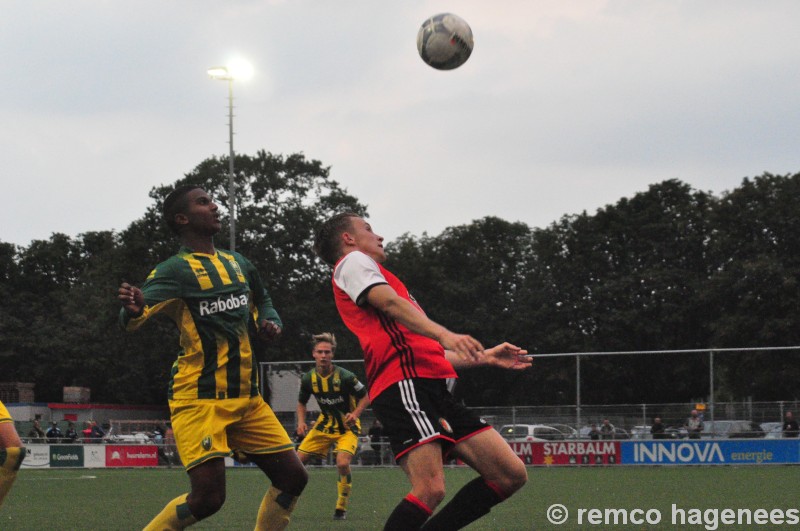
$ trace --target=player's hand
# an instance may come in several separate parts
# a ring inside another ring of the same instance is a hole
[[[446,350],[450,350],[454,352],[465,361],[472,363],[476,363],[480,362],[483,355],[483,347],[480,342],[468,335],[455,333],[447,331],[443,336],[439,338],[439,341]]]
[[[297,435],[302,436],[300,437],[305,437],[308,431],[307,424],[305,423],[298,423],[296,431]]]
[[[281,335],[282,331],[281,327],[274,323],[270,321],[266,320],[262,320],[257,332],[257,335],[260,340],[264,342],[270,342],[275,340]]]
[[[138,288],[123,281],[118,290],[118,298],[123,308],[129,313],[133,315],[138,315],[143,311],[144,305],[144,297],[142,291]]]
[[[532,357],[528,355],[528,351],[504,341],[504,343],[483,351],[483,363],[487,365],[503,368],[516,370],[527,369],[532,365]]]
[[[343,420],[344,424],[348,427],[355,425],[357,420],[358,420],[358,417],[351,412],[348,412],[343,418]]]

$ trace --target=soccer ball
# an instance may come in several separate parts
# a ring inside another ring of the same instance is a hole
[[[417,37],[417,46],[420,57],[430,66],[439,70],[449,70],[457,68],[467,61],[471,54],[474,46],[472,31],[469,25],[460,17],[451,13],[443,13],[428,18],[419,29]]]

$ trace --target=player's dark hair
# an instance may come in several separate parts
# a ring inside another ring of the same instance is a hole
[[[341,234],[352,228],[352,219],[361,217],[357,214],[352,212],[343,212],[334,215],[322,224],[315,236],[313,250],[322,260],[330,265],[334,265],[338,259],[341,249],[341,244],[340,240]]]
[[[187,194],[191,191],[202,187],[195,185],[185,185],[177,188],[170,193],[164,201],[162,211],[164,219],[168,226],[175,234],[179,234],[180,230],[180,226],[175,221],[175,216],[181,213],[185,213],[188,207],[186,199]]]
[[[323,333],[312,335],[312,348],[316,348],[319,343],[326,342],[331,344],[332,350],[335,353],[337,345],[336,339],[334,334],[330,332],[323,332]]]

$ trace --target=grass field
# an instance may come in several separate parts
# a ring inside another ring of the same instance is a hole
[[[475,530],[586,529],[714,529],[701,524],[676,526],[671,521],[673,503],[687,512],[691,509],[792,509],[800,507],[795,486],[800,468],[788,466],[704,467],[632,467],[612,466],[599,468],[529,468],[529,482],[523,490],[467,529]],[[0,529],[128,530],[141,529],[167,501],[187,490],[188,480],[181,469],[52,469],[20,471],[13,489],[0,510]],[[405,477],[398,468],[356,468],[353,477],[354,484],[347,521],[334,523],[331,519],[334,510],[336,471],[331,468],[311,468],[309,484],[295,512],[290,529],[307,530],[380,530],[386,517],[408,489]],[[228,472],[227,502],[221,511],[192,529],[248,530],[253,528],[258,505],[267,487],[263,474],[254,469],[233,469]],[[661,525],[577,525],[577,511],[581,509],[657,509],[662,515]],[[472,471],[462,468],[447,468],[448,497],[475,475]],[[552,525],[546,518],[547,507],[557,503],[564,505],[570,512],[569,520],[562,526]],[[790,527],[790,526],[727,526],[735,529]]]

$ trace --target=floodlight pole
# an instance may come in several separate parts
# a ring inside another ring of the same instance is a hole
[[[235,201],[234,161],[233,126],[233,76],[228,77],[229,137],[229,180],[228,185],[230,221],[229,244],[231,252],[235,250],[235,228],[236,224]]]
[[[229,168],[228,191],[229,195],[228,206],[230,219],[229,250],[235,251],[235,228],[236,224],[235,201],[235,184],[234,179],[235,175],[234,164],[235,154],[233,140],[233,85],[234,75],[226,66],[218,66],[208,70],[209,76],[213,79],[223,80],[228,82],[228,92],[229,146]]]

